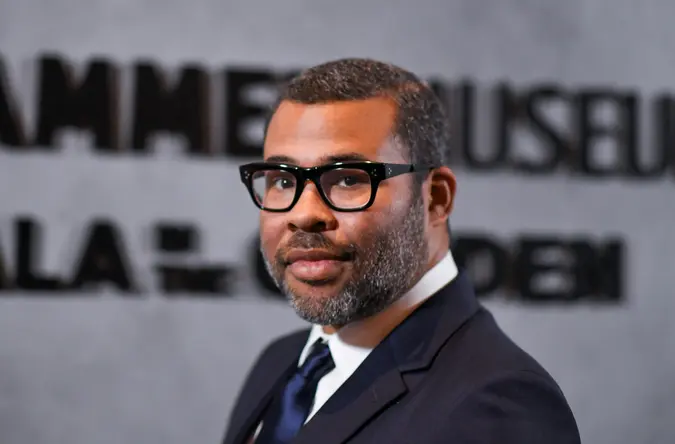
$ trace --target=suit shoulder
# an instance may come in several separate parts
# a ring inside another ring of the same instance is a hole
[[[451,367],[459,372],[458,377],[465,382],[465,387],[480,386],[490,382],[514,375],[529,374],[537,377],[540,382],[549,384],[560,391],[552,376],[547,372],[539,362],[507,336],[505,332],[498,326],[491,313],[482,307],[476,315],[452,336],[440,351],[435,365],[442,367]]]
[[[271,341],[259,352],[256,358],[253,362],[246,377],[241,391],[246,392],[250,389],[267,373],[277,371],[281,371],[285,366],[290,364],[293,358],[297,356],[301,350],[307,338],[309,330],[305,329],[286,334]]]
[[[577,423],[564,397],[552,380],[536,372],[522,370],[502,374],[467,394],[449,414],[446,434],[459,441],[474,439],[478,442],[497,442],[525,444],[546,442],[552,444],[580,444],[580,438]]]
[[[475,435],[480,430],[500,431],[496,435],[480,437],[479,442],[509,442],[528,443],[532,442],[567,443],[579,443],[578,430],[574,416],[562,391],[552,376],[529,354],[509,338],[486,309],[481,308],[472,319],[460,328],[443,346],[430,369],[430,378],[424,390],[438,401],[438,394],[443,393],[442,400],[435,404],[448,413],[447,423],[452,425],[450,435],[461,441]],[[507,439],[496,439],[500,436]]]
[[[239,391],[227,422],[227,433],[225,442],[229,442],[232,425],[243,423],[243,416],[247,409],[241,407],[254,399],[260,399],[264,395],[260,391],[260,382],[269,379],[269,375],[280,374],[293,360],[301,350],[308,336],[309,329],[292,332],[277,338],[268,343],[257,356],[250,368]]]

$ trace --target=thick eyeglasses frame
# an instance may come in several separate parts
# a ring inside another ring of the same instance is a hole
[[[241,179],[248,190],[256,206],[262,210],[272,212],[286,212],[291,210],[299,200],[305,187],[307,181],[311,181],[315,186],[325,204],[334,211],[343,212],[356,212],[366,210],[374,203],[379,186],[382,181],[407,173],[429,171],[435,167],[406,164],[383,163],[369,161],[355,162],[340,162],[306,168],[288,164],[259,162],[243,165],[239,167]],[[365,204],[358,207],[345,209],[334,205],[326,195],[320,183],[320,178],[325,172],[341,168],[362,170],[370,176],[371,191],[370,198]],[[263,170],[281,170],[292,174],[296,179],[297,183],[294,197],[289,205],[280,209],[271,209],[266,207],[257,199],[253,185],[253,178],[255,173]]]

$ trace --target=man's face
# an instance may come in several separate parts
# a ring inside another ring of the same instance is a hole
[[[425,200],[420,190],[415,190],[413,174],[404,174],[381,182],[373,205],[364,211],[340,212],[331,210],[322,199],[313,183],[308,182],[298,202],[290,211],[282,213],[260,211],[261,250],[271,276],[290,300],[298,314],[307,321],[323,325],[341,326],[372,315],[384,309],[409,289],[426,265],[427,256]],[[282,102],[269,125],[264,148],[265,160],[288,163],[308,167],[333,163],[338,160],[366,160],[391,163],[409,163],[402,149],[391,136],[395,120],[396,108],[393,102],[383,98],[313,105]]]

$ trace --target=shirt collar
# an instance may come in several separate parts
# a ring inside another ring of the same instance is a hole
[[[349,375],[358,368],[372,350],[372,347],[362,347],[344,342],[338,334],[326,334],[320,325],[313,325],[306,344],[300,356],[299,364],[303,363],[310,351],[313,344],[320,339],[328,343],[335,365],[335,370]],[[450,251],[446,256],[427,272],[397,303],[397,309],[413,308],[417,306],[436,293],[454,279],[458,273],[458,268]],[[385,336],[374,338],[379,342]]]

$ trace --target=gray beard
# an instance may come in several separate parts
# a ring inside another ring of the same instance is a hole
[[[424,209],[422,197],[414,200],[409,212],[396,224],[366,240],[365,245],[370,245],[368,249],[357,248],[353,264],[354,275],[338,294],[325,298],[313,298],[297,294],[288,285],[284,278],[282,268],[273,266],[262,250],[262,254],[268,272],[300,317],[312,324],[340,326],[369,317],[380,312],[397,300],[414,285],[425,268],[428,255],[428,248],[424,235]]]

